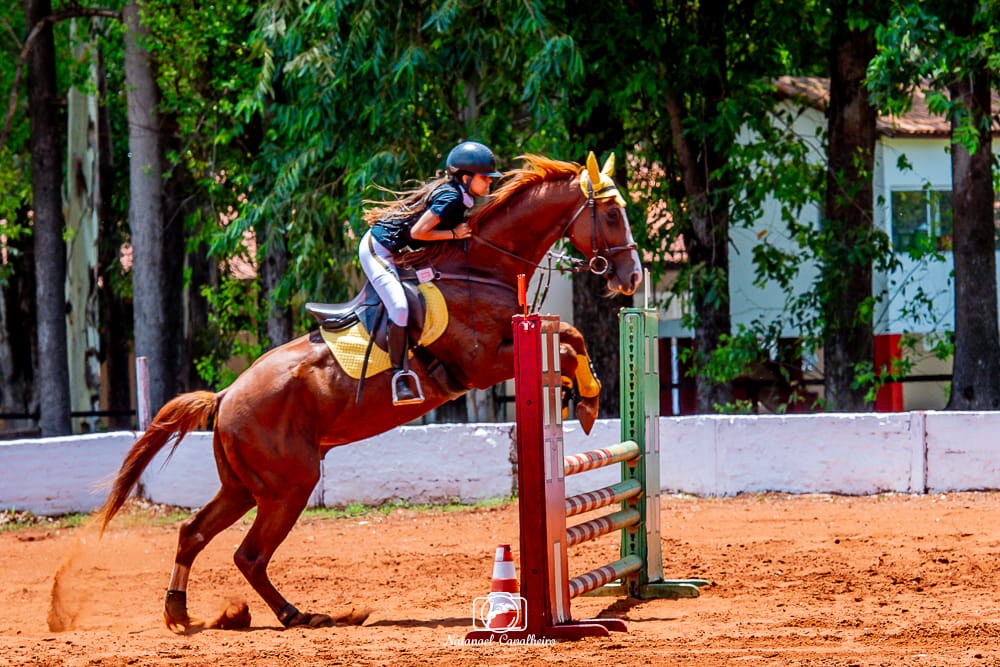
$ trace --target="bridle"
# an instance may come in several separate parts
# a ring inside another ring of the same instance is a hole
[[[574,271],[582,271],[586,269],[597,275],[605,275],[610,267],[609,257],[619,253],[637,250],[637,244],[633,242],[625,245],[610,247],[605,236],[603,226],[598,225],[596,203],[597,199],[611,196],[607,193],[618,194],[617,187],[613,183],[595,192],[592,181],[588,178],[587,182],[588,190],[588,196],[586,201],[574,215],[563,229],[563,237],[585,208],[589,208],[591,212],[592,229],[591,233],[592,257],[587,261],[578,260],[581,268],[575,268]]]
[[[596,275],[605,275],[610,269],[609,258],[619,253],[637,250],[637,244],[634,242],[619,246],[609,246],[602,226],[598,224],[596,203],[597,199],[609,197],[609,193],[617,193],[617,186],[612,184],[595,191],[592,182],[588,177],[587,184],[587,199],[566,222],[561,231],[560,238],[565,237],[569,229],[586,209],[591,210],[591,237],[592,255],[589,259],[572,259],[570,267],[557,267],[553,269],[527,259],[480,236],[474,234],[473,239],[502,253],[540,270],[549,271],[558,271],[562,273],[576,273],[588,270]]]

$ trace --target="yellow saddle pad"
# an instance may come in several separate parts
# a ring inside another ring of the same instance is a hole
[[[360,321],[350,327],[339,331],[328,331],[321,329],[321,335],[337,361],[351,378],[360,379],[370,334]],[[442,335],[448,326],[447,304],[440,290],[432,283],[422,283],[418,285],[426,304],[426,317],[419,344],[428,346]],[[391,368],[391,361],[389,355],[379,347],[373,345],[367,367],[365,377],[369,377]]]

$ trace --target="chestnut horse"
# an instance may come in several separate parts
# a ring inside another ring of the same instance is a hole
[[[172,440],[175,447],[189,431],[204,427],[214,415],[214,451],[221,487],[215,496],[181,526],[164,612],[167,626],[178,632],[201,627],[187,612],[186,592],[191,564],[210,540],[256,506],[256,517],[234,556],[236,566],[284,626],[329,626],[333,621],[329,615],[298,611],[276,588],[266,572],[273,553],[291,530],[320,478],[321,460],[331,448],[364,439],[415,419],[469,389],[490,387],[513,376],[511,316],[519,311],[516,289],[519,274],[531,275],[555,243],[564,236],[588,259],[582,266],[605,275],[611,291],[634,294],[641,278],[641,266],[621,198],[612,180],[613,155],[600,171],[592,153],[586,167],[536,156],[524,156],[525,166],[512,172],[469,219],[475,234],[467,241],[437,243],[421,257],[407,259],[416,267],[433,266],[448,307],[448,328],[426,350],[437,363],[425,363],[415,355],[411,367],[420,377],[426,399],[420,404],[393,406],[388,371],[369,377],[357,402],[357,381],[344,372],[316,331],[264,353],[223,392],[198,391],[180,395],[166,404],[127,455],[97,519],[103,531],[122,506],[152,458]],[[245,606],[237,613],[216,623],[215,628],[249,625],[249,611]]]

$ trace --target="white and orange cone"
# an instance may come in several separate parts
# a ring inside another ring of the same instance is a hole
[[[518,582],[511,552],[510,545],[505,544],[497,546],[492,575],[491,591],[487,598],[488,614],[486,621],[486,626],[491,629],[501,629],[517,627],[521,620],[522,613]]]

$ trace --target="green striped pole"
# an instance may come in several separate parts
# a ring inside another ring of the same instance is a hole
[[[621,377],[620,392],[621,440],[642,443],[639,457],[622,462],[622,479],[639,481],[645,493],[622,500],[622,510],[637,510],[640,520],[621,529],[621,560],[638,558],[641,566],[619,578],[618,582],[592,590],[591,594],[625,596],[635,598],[690,598],[699,596],[699,587],[710,582],[699,579],[663,580],[660,522],[659,397],[659,359],[658,316],[654,308],[624,308],[619,312]]]

